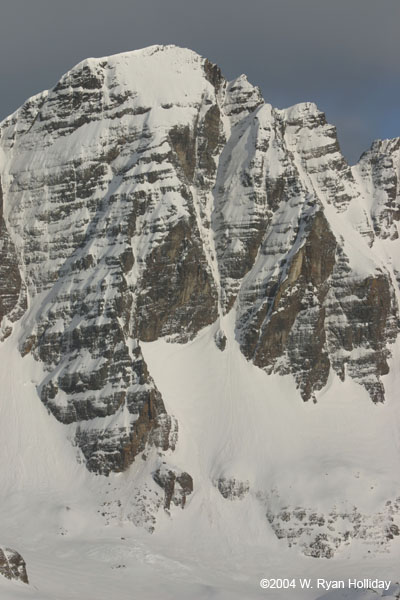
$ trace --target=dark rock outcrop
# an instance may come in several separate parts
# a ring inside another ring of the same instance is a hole
[[[16,321],[23,313],[27,307],[26,303],[25,288],[20,275],[18,259],[15,246],[10,237],[3,215],[3,196],[0,178],[0,325],[6,315],[10,321]],[[8,336],[11,332],[11,328],[5,325],[3,332],[3,336]]]
[[[374,201],[372,205],[371,217],[375,235],[383,239],[398,240],[398,229],[395,224],[400,220],[400,186],[398,166],[400,158],[400,137],[390,140],[376,140],[369,150],[363,154],[358,164],[354,168],[355,173],[359,175],[369,191],[373,196]]]
[[[215,484],[223,498],[230,500],[243,499],[249,491],[249,482],[247,481],[244,482],[233,478],[220,477],[215,483]]]
[[[27,584],[29,583],[26,568],[26,563],[20,554],[14,550],[9,548],[0,548],[0,574],[7,578],[7,579],[20,581]]]
[[[321,389],[326,383],[331,365],[325,347],[325,335],[324,326],[325,314],[324,301],[328,291],[327,281],[331,274],[335,263],[336,242],[322,213],[319,212],[313,217],[305,243],[293,257],[291,262],[281,273],[281,281],[272,280],[264,292],[268,300],[256,314],[254,322],[248,323],[242,339],[242,347],[245,354],[252,358],[257,365],[263,367],[275,366],[281,357],[286,354],[290,371],[294,373],[304,400],[309,399],[314,390]]]
[[[269,510],[266,515],[271,527],[278,539],[286,540],[289,547],[297,546],[308,557],[329,559],[334,557],[336,552],[351,544],[352,540],[357,539],[362,546],[369,547],[368,553],[377,549],[387,551],[388,547],[399,534],[399,529],[394,520],[398,518],[400,505],[398,498],[393,501],[389,500],[381,511],[373,514],[365,514],[355,507],[351,510],[340,510],[336,507],[324,513],[308,508],[299,506],[293,507],[285,507],[279,511]]]
[[[143,341],[152,341],[162,336],[178,336],[180,341],[188,341],[202,328],[214,322],[217,317],[217,293],[200,244],[192,232],[191,224],[181,220],[168,234],[162,243],[149,254],[143,276],[144,285],[137,298],[135,320],[137,324],[136,336]]]
[[[181,506],[182,510],[185,507],[187,496],[193,492],[193,481],[191,476],[187,473],[169,469],[163,466],[153,473],[153,479],[164,491],[164,509],[169,510],[172,502],[176,506]]]

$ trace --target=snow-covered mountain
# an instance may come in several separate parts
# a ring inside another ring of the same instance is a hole
[[[3,543],[21,552],[42,597],[82,598],[83,575],[77,576],[77,587],[63,595],[57,581],[83,569],[95,572],[126,558],[142,561],[150,553],[161,573],[152,583],[132,569],[122,577],[121,599],[133,581],[140,582],[141,598],[155,598],[156,585],[166,585],[164,597],[256,598],[262,594],[257,582],[262,576],[279,577],[293,563],[293,577],[319,572],[328,557],[331,576],[359,570],[360,559],[371,560],[366,575],[394,580],[399,548],[400,504],[400,411],[396,394],[399,381],[400,187],[400,139],[376,141],[353,168],[342,157],[334,129],[312,102],[281,110],[272,108],[244,75],[228,83],[217,67],[192,51],[171,46],[153,46],[147,49],[82,62],[65,75],[52,90],[35,96],[0,124],[0,303],[3,398],[1,425],[5,459],[1,478],[4,511],[19,522],[5,528]],[[95,598],[107,597],[107,576],[102,574]],[[89,558],[79,567],[76,552],[85,543]],[[303,591],[304,597],[323,598],[323,590]],[[131,541],[116,546],[116,531]],[[55,573],[48,579],[45,568],[48,562]],[[63,551],[70,571],[61,569]],[[239,579],[236,564],[243,564]]]

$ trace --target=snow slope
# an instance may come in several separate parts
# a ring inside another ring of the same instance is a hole
[[[381,550],[373,538],[360,536],[329,561],[301,556],[295,544],[290,549],[284,539],[278,540],[264,514],[269,510],[302,506],[326,513],[335,505],[339,508],[356,506],[363,515],[375,515],[375,521],[399,488],[398,441],[399,414],[395,402],[384,407],[373,405],[361,387],[334,379],[315,405],[301,403],[290,378],[269,377],[244,359],[232,335],[232,314],[223,325],[228,335],[227,352],[220,352],[213,342],[213,327],[204,330],[194,341],[182,346],[159,341],[143,345],[145,357],[163,394],[169,412],[178,418],[180,429],[178,446],[168,459],[194,476],[195,490],[184,511],[177,507],[162,516],[153,535],[133,525],[127,516],[136,464],[125,473],[108,477],[91,475],[76,459],[76,451],[65,438],[65,428],[49,416],[34,391],[38,365],[28,356],[22,359],[13,348],[13,337],[1,346],[4,392],[0,424],[4,457],[1,479],[2,543],[18,548],[27,563],[30,586],[0,580],[3,597],[70,600],[84,598],[129,598],[133,588],[140,598],[261,598],[265,592],[257,585],[261,577],[359,578],[375,576],[395,582],[398,571],[399,543],[396,539]],[[224,499],[214,483],[223,476],[248,483],[249,490],[242,498]],[[106,525],[100,498],[120,500],[120,513],[111,517]],[[296,591],[296,595],[285,592],[268,593],[270,598],[320,598],[319,591]]]

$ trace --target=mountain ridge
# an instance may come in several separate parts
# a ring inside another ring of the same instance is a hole
[[[218,68],[192,51],[172,46],[159,46],[79,63],[51,90],[28,100],[21,110],[2,123],[3,148],[14,156],[15,183],[3,186],[18,203],[33,184],[33,196],[42,190],[49,195],[49,213],[43,214],[29,201],[23,217],[44,224],[28,233],[28,244],[43,230],[43,244],[25,262],[33,293],[50,288],[53,280],[68,290],[86,274],[111,297],[107,307],[96,311],[124,323],[118,338],[104,342],[114,347],[128,335],[148,342],[166,335],[184,342],[227,311],[238,298],[238,338],[245,356],[267,371],[293,372],[306,401],[322,388],[332,367],[344,378],[343,347],[350,365],[349,353],[362,346],[362,340],[353,345],[353,334],[339,327],[340,319],[351,320],[362,307],[346,308],[331,297],[334,264],[340,279],[352,270],[356,296],[372,307],[364,310],[369,330],[376,319],[372,286],[377,286],[386,311],[368,344],[376,344],[362,379],[357,361],[352,373],[366,384],[374,401],[383,401],[384,391],[378,377],[387,371],[385,340],[393,341],[398,314],[390,277],[381,261],[358,244],[357,230],[372,243],[374,235],[395,237],[399,210],[385,206],[378,213],[392,233],[383,232],[375,213],[368,217],[363,196],[353,173],[365,181],[369,163],[377,162],[366,153],[360,169],[349,167],[340,153],[335,131],[315,105],[309,101],[284,110],[272,109],[243,75],[228,84]],[[57,383],[48,377],[41,387],[41,398],[60,421],[69,422],[115,413],[124,400],[130,360],[127,345],[123,359],[113,355],[114,392],[102,399],[103,408],[95,408],[99,389],[106,384],[111,355],[97,358],[86,374],[67,364],[64,377],[57,366]],[[70,346],[83,344],[82,352],[97,357],[98,350],[86,347],[97,318],[82,298],[71,311],[88,312],[83,339],[78,326],[74,343],[69,326],[60,340],[61,315],[51,333],[47,311],[43,332],[28,334],[21,352],[33,351],[40,360],[55,366],[67,351],[69,363],[80,354]],[[11,223],[5,208],[5,218],[17,244],[25,244],[23,229],[29,229],[27,222]],[[163,413],[162,402],[155,412],[147,400],[132,400],[140,415],[146,405],[152,423]],[[317,269],[302,272],[307,261],[313,261],[324,242],[327,254]],[[396,202],[396,181],[385,163],[385,175],[391,186],[386,204]],[[296,319],[311,341],[304,350],[295,336]],[[351,229],[340,216],[350,204],[358,222]],[[75,230],[73,245],[63,241],[60,225]],[[139,362],[133,371],[145,387],[146,376]],[[67,395],[79,396],[79,389],[93,390],[70,404]],[[31,165],[19,174],[20,153]],[[334,328],[323,328],[339,309]],[[375,142],[369,154],[376,155],[383,143]],[[115,235],[108,235],[104,223],[113,223]],[[314,221],[319,234],[304,255],[314,233]],[[128,292],[142,280],[140,294]],[[61,204],[52,215],[51,206],[59,197]],[[71,408],[57,409],[56,398]],[[136,221],[145,225],[138,239]],[[93,302],[98,303],[98,294],[90,286]],[[340,243],[348,247],[339,261]],[[98,280],[108,271],[109,284]],[[117,221],[126,213],[123,231]],[[353,292],[338,291],[345,299]],[[65,246],[57,258],[57,244]],[[79,251],[82,244],[95,249]],[[13,196],[13,185],[22,191]],[[388,145],[396,152],[396,140]],[[356,274],[362,269],[370,278]],[[183,261],[177,272],[175,261]],[[295,361],[293,352],[303,354]],[[131,397],[143,398],[144,391]],[[275,350],[261,350],[265,344]],[[131,246],[136,236],[138,247]]]
[[[94,489],[112,481],[116,489],[107,497],[101,488],[102,515],[108,524],[121,519],[153,532],[173,514],[173,523],[204,506],[215,516],[225,510],[239,518],[241,505],[253,514],[252,527],[270,528],[268,534],[312,557],[329,558],[353,544],[385,549],[396,543],[399,504],[396,478],[389,479],[398,462],[395,430],[383,441],[388,422],[399,423],[396,399],[400,285],[399,217],[400,140],[376,141],[353,168],[342,157],[335,130],[314,103],[302,103],[286,109],[273,109],[243,75],[228,83],[217,66],[188,49],[155,45],[145,50],[82,61],[62,77],[55,87],[32,98],[1,123],[0,317],[3,343],[15,351],[16,372],[29,372],[29,386],[68,439]],[[384,449],[367,444],[376,424]],[[121,489],[131,475],[128,499]],[[283,475],[291,468],[300,475]]]

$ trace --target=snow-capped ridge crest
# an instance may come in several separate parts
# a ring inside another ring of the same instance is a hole
[[[322,112],[314,102],[300,102],[283,109],[279,109],[280,113],[281,111],[289,121],[294,121],[306,115],[317,116],[323,114]]]
[[[126,60],[131,60],[151,57],[159,53],[167,53],[172,63],[179,61],[186,62],[190,62],[194,60],[206,60],[201,55],[190,49],[172,44],[162,45],[156,44],[140,49],[136,49],[99,57],[89,57],[81,61],[71,68],[63,77],[72,71],[79,70],[84,66],[95,67],[99,65],[111,65]]]

